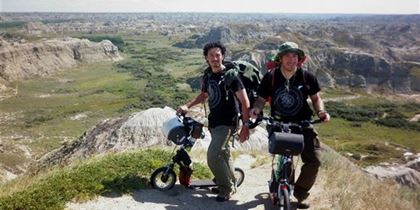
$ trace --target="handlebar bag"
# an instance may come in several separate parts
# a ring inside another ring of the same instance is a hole
[[[188,129],[181,123],[177,117],[176,117],[169,119],[163,123],[163,132],[166,138],[171,141],[177,145],[181,145],[189,136]]]
[[[269,143],[268,147],[271,154],[283,154],[298,155],[302,153],[303,152],[304,144],[304,137],[302,134],[298,134],[279,132],[273,132],[269,137]]]

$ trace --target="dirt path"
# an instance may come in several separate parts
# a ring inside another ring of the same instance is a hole
[[[220,203],[215,201],[216,195],[207,189],[187,189],[177,183],[172,190],[166,192],[162,192],[152,189],[145,189],[136,191],[131,195],[126,195],[114,197],[108,197],[100,196],[96,199],[85,203],[69,203],[67,206],[68,209],[77,210],[97,210],[102,209],[117,210],[128,209],[161,210],[181,209],[185,210],[209,209],[232,210],[241,209],[279,209],[274,207],[269,198],[267,182],[270,178],[271,165],[267,164],[252,169],[247,166],[244,168],[246,176],[242,185],[229,201]],[[315,185],[311,191],[311,196],[308,198],[311,203],[311,209],[330,209],[327,207],[323,207],[320,202],[322,195],[320,186]],[[294,205],[295,207],[295,200],[292,200]]]

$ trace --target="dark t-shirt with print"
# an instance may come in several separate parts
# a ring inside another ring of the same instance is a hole
[[[224,74],[225,70],[223,72],[217,73],[205,73],[202,80],[202,84],[201,91],[208,93],[208,101],[210,112],[208,118],[209,124],[209,128],[213,128],[220,125],[235,126],[237,121],[238,113],[234,97],[234,93],[239,90],[244,89],[243,85],[239,78],[234,79],[229,87],[226,86],[224,80]]]
[[[265,98],[266,100],[270,98],[271,112],[271,116],[281,121],[298,123],[304,120],[310,120],[313,114],[307,102],[308,97],[315,94],[321,90],[317,79],[312,73],[308,72],[304,73],[302,69],[298,69],[296,73],[287,81],[285,78],[278,67],[274,72],[274,81],[272,77],[273,73],[268,71],[264,76],[257,92],[258,96]]]

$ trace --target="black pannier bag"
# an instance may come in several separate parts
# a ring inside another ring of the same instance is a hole
[[[269,143],[268,147],[271,154],[283,154],[298,155],[302,153],[303,152],[304,144],[304,137],[302,134],[298,134],[279,132],[274,132],[270,135],[269,139]]]
[[[196,139],[203,138],[203,124],[195,121],[192,127],[191,134],[192,137]]]

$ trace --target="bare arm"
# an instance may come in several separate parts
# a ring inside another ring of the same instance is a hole
[[[235,94],[241,105],[242,117],[242,122],[247,122],[249,119],[249,113],[250,103],[247,95],[245,89],[243,89],[236,91]]]
[[[325,109],[323,101],[318,93],[315,94],[310,96],[310,98],[312,102],[313,108],[318,117],[325,122],[328,122],[330,118],[329,114],[325,111]]]
[[[249,113],[250,103],[247,95],[245,89],[243,89],[236,91],[235,94],[241,105],[241,112],[242,120],[243,124],[249,120]],[[249,137],[249,128],[246,126],[242,126],[242,127],[239,134],[239,138],[241,142],[242,142],[246,141]]]
[[[205,100],[208,96],[209,95],[205,92],[202,92],[198,95],[192,100],[181,106],[176,110],[178,115],[180,114],[184,114],[188,112],[189,108],[190,108],[205,101]]]

